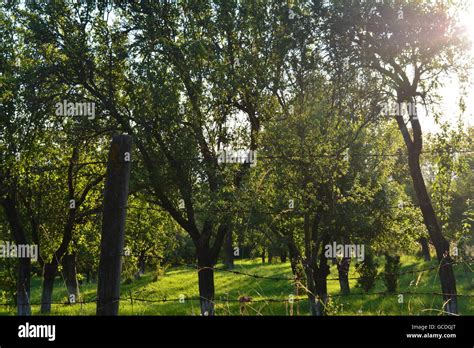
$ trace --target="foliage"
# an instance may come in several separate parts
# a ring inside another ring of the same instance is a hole
[[[356,270],[359,275],[359,278],[357,282],[357,287],[362,288],[365,292],[369,292],[373,288],[375,284],[375,280],[378,273],[376,268],[380,265],[375,261],[374,254],[370,253],[366,253],[364,261],[356,265]]]
[[[389,293],[393,293],[397,290],[398,286],[398,282],[400,269],[401,266],[400,261],[400,256],[397,255],[393,256],[387,253],[385,255],[385,266],[383,274],[384,283]]]

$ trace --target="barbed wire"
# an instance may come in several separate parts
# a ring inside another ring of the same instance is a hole
[[[195,297],[187,297],[184,293],[177,298],[170,297],[150,298],[136,297],[131,294],[128,296],[122,296],[111,301],[99,302],[103,305],[119,302],[128,301],[133,305],[133,302],[154,303],[165,303],[170,302],[183,304],[187,302],[206,300],[215,304],[220,303],[239,303],[243,306],[250,303],[291,303],[309,300],[307,296],[297,296],[293,295],[286,297],[261,297],[253,298],[249,296],[241,296],[238,298],[232,298],[220,296],[210,299],[201,296]],[[361,296],[382,296],[380,297],[405,295],[414,296],[454,296],[464,298],[473,298],[474,294],[453,294],[434,291],[398,291],[393,292],[383,291],[377,292],[354,292],[334,294],[324,294],[328,298],[333,298]],[[179,265],[191,268],[200,271],[206,269],[212,269],[219,272],[225,272],[250,277],[257,279],[282,280],[299,283],[301,281],[293,277],[282,277],[266,276],[231,270],[209,267],[197,267],[199,266],[183,263],[177,263]],[[45,302],[28,302],[32,306],[41,306],[45,304],[59,306],[87,305],[88,304],[99,303],[98,297],[90,299],[80,298],[74,301],[69,300]],[[444,266],[466,264],[465,262],[453,262],[417,270],[412,270],[396,273],[381,273],[374,278],[376,278],[385,274],[398,275],[412,274],[430,271],[437,269]],[[2,302],[0,306],[14,307],[17,304],[9,302]],[[144,256],[165,259],[155,255],[146,255]],[[339,278],[328,278],[325,280],[339,280]],[[360,279],[358,278],[350,277],[347,279]],[[316,298],[320,298],[317,294]]]
[[[223,298],[221,297],[210,299],[201,296],[195,297],[186,297],[183,293],[183,296],[179,298],[169,298],[165,297],[156,299],[149,299],[141,297],[128,296],[119,298],[114,300],[100,303],[104,305],[125,301],[133,302],[158,303],[175,302],[184,303],[187,301],[199,301],[203,300],[212,302],[229,303],[248,303],[271,302],[281,302],[279,303],[289,302],[308,301],[308,296],[296,296],[292,295],[287,297],[263,297],[254,298],[247,296],[242,296],[239,298]],[[421,296],[452,296],[469,298],[474,297],[474,294],[454,294],[438,292],[431,292],[427,291],[423,292],[409,291],[392,292],[384,291],[378,292],[357,292],[334,294],[326,294],[324,295],[331,298],[353,296],[398,296],[402,295]],[[83,305],[99,303],[99,299],[91,299],[89,300],[83,299],[71,302],[67,300],[62,301],[40,302],[29,302],[28,304],[32,306],[40,306],[45,304],[52,305],[66,306]],[[17,305],[15,303],[1,302],[0,306],[8,306],[12,307]]]
[[[383,292],[379,292],[357,293],[350,293],[342,294],[327,295],[328,297],[332,297],[355,296],[388,296],[411,295],[416,295],[437,296],[448,296],[450,297],[454,296],[459,297],[474,297],[474,294],[455,294],[436,292],[414,292],[410,291],[398,292],[391,292],[385,291]]]
[[[176,265],[196,270],[199,272],[203,270],[210,269],[217,272],[224,272],[250,277],[257,279],[279,280],[290,281],[294,282],[299,280],[295,277],[284,277],[266,276],[248,273],[229,269],[218,268],[214,267],[200,267],[196,264],[192,264],[177,262]],[[410,270],[402,272],[395,273],[385,272],[381,272],[374,277],[376,279],[380,279],[387,275],[392,276],[399,276],[409,274],[415,274],[437,270],[442,267],[453,265],[453,266],[460,265],[472,265],[471,261],[467,262],[463,261],[453,262],[445,263],[441,265],[436,265],[426,268],[419,270]],[[166,261],[166,259],[160,256],[150,254],[144,256],[161,259]],[[336,278],[326,278],[327,282],[328,281],[342,280],[338,277]],[[347,280],[358,280],[362,277],[348,277]],[[129,255],[120,255],[123,256],[131,256]],[[136,257],[139,255],[133,255]]]

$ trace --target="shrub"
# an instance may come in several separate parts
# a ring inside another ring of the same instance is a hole
[[[356,286],[362,288],[366,292],[370,291],[374,287],[375,283],[375,279],[377,275],[377,269],[378,265],[375,261],[373,256],[371,253],[367,253],[363,262],[358,264],[356,268],[357,273],[359,274],[359,278]]]
[[[385,260],[386,260],[384,273],[383,274],[383,279],[388,292],[394,293],[398,287],[398,283],[400,268],[400,256],[390,256],[389,254],[385,254]]]

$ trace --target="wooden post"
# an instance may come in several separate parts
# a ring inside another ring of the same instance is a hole
[[[118,315],[120,291],[121,258],[123,253],[126,211],[130,173],[130,167],[132,138],[128,135],[118,135],[113,137],[108,159],[104,194],[103,209],[103,217],[101,241],[101,252],[99,266],[98,291],[98,297],[96,315]]]

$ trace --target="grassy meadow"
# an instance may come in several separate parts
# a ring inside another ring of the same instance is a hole
[[[430,271],[402,275],[399,279],[398,293],[381,295],[376,293],[386,291],[382,276],[377,277],[375,288],[366,294],[362,289],[356,287],[357,280],[350,280],[351,294],[347,296],[338,296],[340,292],[338,280],[328,280],[328,293],[333,296],[328,305],[329,315],[439,315],[443,297],[431,294],[441,291],[436,270]],[[296,296],[294,286],[291,281],[255,278],[223,271],[223,266],[218,264],[215,274],[216,300],[216,315],[308,315],[308,306],[304,291],[300,288],[300,295]],[[120,315],[200,315],[198,296],[197,271],[193,269],[180,267],[169,269],[154,282],[155,274],[151,272],[145,273],[140,279],[122,283],[121,290]],[[55,284],[51,315],[95,315],[96,283],[80,284],[80,301],[85,303],[67,304],[67,293],[63,279],[58,277]],[[269,277],[292,277],[290,263],[282,263],[262,264],[259,259],[252,260],[236,260],[235,271]],[[474,281],[472,266],[455,264],[458,294],[474,294]],[[403,256],[401,260],[401,272],[407,272],[435,267],[436,261],[426,262],[421,259],[410,256]],[[458,297],[460,315],[474,315],[474,297]],[[32,280],[31,303],[39,303],[41,296],[41,279],[35,276]],[[15,315],[15,307],[1,306],[0,315]],[[241,296],[250,297],[251,301],[242,308],[238,300]],[[412,292],[431,293],[421,295],[405,294],[400,302],[399,292]],[[337,278],[337,269],[333,264],[329,278]],[[384,258],[378,258],[379,272],[383,271]],[[32,305],[33,315],[39,315],[39,305]],[[353,263],[349,277],[358,277]],[[139,301],[145,299],[151,302]]]

